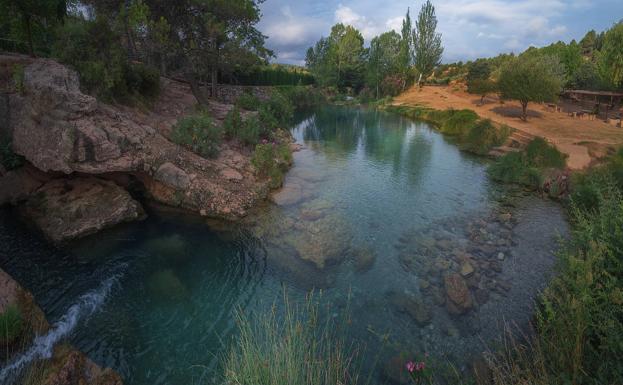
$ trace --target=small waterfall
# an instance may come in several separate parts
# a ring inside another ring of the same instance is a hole
[[[66,313],[57,322],[53,324],[49,331],[44,335],[36,336],[30,348],[16,357],[6,366],[0,369],[0,384],[9,384],[16,380],[22,370],[35,360],[44,359],[48,359],[52,357],[54,346],[61,340],[69,335],[78,325],[80,321],[87,318],[97,311],[105,301],[114,286],[120,278],[122,274],[116,274],[105,280],[98,288],[84,294],[78,298],[77,302],[70,306]]]

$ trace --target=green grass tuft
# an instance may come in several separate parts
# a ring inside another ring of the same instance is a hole
[[[258,314],[254,318],[240,309],[237,314],[237,322],[239,333],[223,360],[224,376],[224,383],[231,385],[354,385],[359,382],[359,352],[357,346],[348,345],[340,333],[345,325],[329,316],[323,317],[318,303],[311,294],[303,306],[293,306],[285,297],[285,312],[283,316],[278,313],[274,305],[269,312]]]
[[[24,328],[22,316],[21,312],[17,305],[9,305],[4,312],[0,313],[0,344],[3,345],[12,343],[21,335]]]

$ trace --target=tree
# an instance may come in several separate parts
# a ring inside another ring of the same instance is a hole
[[[367,50],[363,46],[364,40],[360,32],[350,25],[345,25],[340,23],[333,26],[329,37],[320,39],[314,46],[308,49],[306,57],[306,65],[319,80],[320,84],[342,88],[347,87],[359,88],[362,84],[365,70]]]
[[[384,79],[390,76],[398,74],[402,72],[402,44],[401,36],[393,30],[382,34],[372,39],[370,45],[367,76],[367,83],[374,86],[377,100],[380,96],[380,86]]]
[[[400,67],[404,80],[403,89],[406,88],[407,82],[412,64],[413,64],[413,30],[410,15],[410,9],[408,9],[405,18],[402,22],[402,27],[401,32],[399,61]]]
[[[2,22],[16,25],[26,40],[28,47],[29,55],[34,56],[35,54],[33,31],[36,25],[41,29],[46,30],[57,22],[63,20],[67,13],[67,9],[69,1],[65,0],[0,0],[0,8],[4,14],[1,18]]]
[[[606,81],[615,87],[619,87],[623,86],[623,24],[619,23],[605,33],[603,45],[599,58],[599,63],[604,77]]]
[[[491,67],[488,61],[482,60],[478,60],[470,65],[466,78],[467,84],[467,89],[469,93],[477,94],[481,96],[480,104],[482,105],[487,94],[494,92],[497,88],[497,84],[492,80],[490,79],[491,75]]]
[[[346,26],[340,23],[333,26],[329,39],[329,60],[336,75],[335,85],[341,88],[346,87],[358,87],[361,83],[365,62],[364,40],[360,32],[350,25]]]
[[[522,106],[522,120],[527,121],[527,107],[529,102],[550,102],[556,100],[562,87],[562,70],[559,60],[553,56],[522,56],[507,63],[502,69],[498,84],[503,98],[518,100]]]
[[[415,68],[417,69],[421,76],[428,76],[433,70],[440,63],[443,52],[441,34],[436,32],[437,20],[435,13],[435,9],[430,0],[427,0],[421,9],[416,22],[416,26],[413,31],[414,59]]]
[[[217,93],[217,85],[219,73],[246,72],[252,70],[255,66],[266,62],[273,53],[264,47],[265,37],[256,27],[260,17],[259,5],[262,0],[182,0],[174,2],[163,0],[146,0],[154,20],[165,19],[170,26],[170,38],[175,42],[174,46],[178,49],[177,56],[182,59],[185,74],[193,93],[200,103],[205,104],[208,97],[200,86],[204,82],[211,82],[211,94],[214,98]]]

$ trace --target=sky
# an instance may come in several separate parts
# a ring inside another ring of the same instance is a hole
[[[623,18],[623,0],[433,0],[438,20],[438,30],[442,35],[444,50],[443,62],[465,61],[477,58],[494,56],[500,53],[520,52],[531,46],[540,47],[560,40],[568,42],[574,39],[579,40],[591,29],[598,31],[606,30]],[[268,37],[266,45],[275,52],[274,62],[303,65],[306,50],[320,38],[329,34],[331,26],[339,22],[351,25],[360,30],[367,43],[375,36],[391,29],[400,32],[401,24],[407,9],[411,8],[411,18],[415,19],[424,0],[267,0],[261,5],[262,17],[258,27]]]

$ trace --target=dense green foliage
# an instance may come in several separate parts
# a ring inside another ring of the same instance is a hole
[[[339,92],[361,93],[363,99],[370,99],[372,94],[375,100],[386,96],[393,96],[404,90],[413,80],[415,72],[425,78],[439,65],[443,51],[440,34],[436,32],[437,22],[434,7],[430,1],[423,4],[413,29],[409,9],[402,24],[401,35],[394,31],[385,32],[372,39],[369,48],[365,50],[362,34],[353,27],[336,24],[327,38],[322,38],[312,47],[307,50],[306,65],[321,86],[336,88]]]
[[[258,98],[254,94],[250,92],[246,92],[239,96],[235,103],[237,107],[250,111],[255,111],[259,108],[260,102]]]
[[[223,358],[224,376],[224,383],[235,385],[308,385],[331,384],[354,385],[359,383],[357,347],[348,345],[340,334],[346,323],[338,322],[332,317],[322,315],[320,306],[312,296],[303,307],[295,307],[290,304],[286,297],[284,315],[278,314],[278,306],[273,306],[269,312],[251,315],[240,310],[237,314],[237,324],[239,333],[232,343],[227,356]]]
[[[475,154],[484,155],[488,154],[491,149],[504,143],[510,135],[511,131],[509,127],[504,125],[498,128],[488,119],[480,120],[471,126],[464,137],[462,147],[466,150]]]
[[[531,338],[529,349],[517,344],[511,349],[497,354],[492,360],[495,384],[514,385],[618,384],[623,382],[623,363],[616,357],[623,357],[623,265],[620,260],[623,253],[623,196],[618,178],[615,174],[623,170],[620,152],[604,166],[587,172],[574,183],[574,191],[569,208],[572,226],[572,236],[559,254],[558,274],[543,293],[536,316],[537,334]]]
[[[315,75],[318,82],[324,86],[334,86],[340,88],[350,88],[359,89],[363,83],[367,52],[364,48],[364,41],[363,37],[359,31],[350,25],[345,25],[340,23],[333,26],[330,34],[328,38],[321,38],[314,47],[310,47],[307,52],[306,59],[306,66]]]
[[[22,333],[24,326],[22,315],[19,308],[15,305],[10,305],[5,308],[4,312],[0,313],[0,344],[3,345],[12,343]]]
[[[529,102],[548,102],[556,100],[560,91],[562,90],[562,74],[560,64],[557,58],[550,56],[538,56],[534,57],[526,56],[522,56],[512,60],[502,68],[498,84],[501,94],[503,98],[518,100],[522,106],[522,119],[527,121],[527,106]]]
[[[487,61],[481,60],[477,60],[469,66],[466,78],[467,86],[467,92],[480,95],[482,100],[480,102],[482,105],[487,94],[495,92],[497,89],[497,83],[491,79],[491,64]]]
[[[490,176],[494,179],[507,183],[513,183],[525,185],[534,188],[540,188],[543,182],[543,172],[548,169],[561,169],[565,167],[566,163],[566,156],[558,151],[555,146],[550,144],[541,138],[536,138],[529,143],[523,152],[516,152],[510,153],[500,158],[493,164],[488,169]]]
[[[292,161],[292,156],[289,147],[286,143],[279,143],[274,142],[270,143],[264,143],[258,144],[255,148],[251,162],[260,177],[268,177],[270,180],[269,188],[279,188],[283,183],[285,174],[291,165]]]
[[[218,154],[218,147],[222,140],[223,134],[222,128],[215,124],[211,117],[205,111],[197,114],[180,119],[174,127],[171,135],[171,139],[174,143],[185,146],[201,156],[208,157],[216,157]]]
[[[299,109],[321,105],[327,102],[327,98],[318,87],[292,86],[284,86],[276,88],[290,103],[294,108]]]
[[[80,75],[81,85],[85,91],[94,94],[107,101],[128,101],[133,98],[139,98],[152,99],[158,95],[160,75],[158,71],[142,64],[132,64],[128,62],[126,53],[120,44],[121,38],[110,26],[107,22],[101,19],[90,21],[79,19],[68,20],[59,30],[58,38],[52,48],[52,55],[64,63],[72,65]]]
[[[602,74],[605,78],[609,80],[614,87],[623,87],[623,23],[619,23],[605,33],[603,45],[600,55],[600,63]]]
[[[243,85],[266,86],[283,86],[312,85],[315,81],[314,76],[305,69],[300,67],[272,64],[267,66],[260,66],[249,72],[234,75],[236,82]]]

